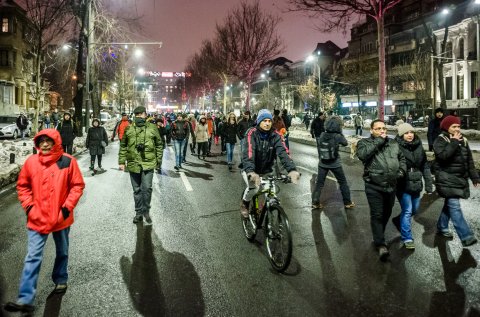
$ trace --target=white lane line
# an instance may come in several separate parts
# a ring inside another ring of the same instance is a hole
[[[297,168],[304,170],[313,174],[317,174],[318,171],[314,171],[310,169],[300,166],[297,166]],[[336,182],[338,182],[336,178],[335,177],[327,176],[326,178]]]
[[[189,182],[187,177],[184,172],[180,172],[180,176],[186,189],[186,191],[193,191],[193,189],[190,183]]]

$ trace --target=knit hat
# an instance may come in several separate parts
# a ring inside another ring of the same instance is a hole
[[[408,123],[403,123],[398,126],[398,134],[399,136],[403,136],[406,133],[410,131],[415,131],[413,127],[413,126]]]
[[[258,113],[257,120],[256,118],[256,123],[257,125],[261,123],[263,120],[268,119],[273,120],[273,118],[271,112],[267,109],[261,109]]]
[[[461,123],[460,118],[455,116],[450,115],[448,116],[447,116],[442,120],[440,124],[440,128],[445,131],[448,131],[451,125],[455,124],[459,124]]]
[[[133,114],[139,114],[144,113],[146,112],[146,108],[143,106],[139,106],[135,108],[133,112],[135,113]]]

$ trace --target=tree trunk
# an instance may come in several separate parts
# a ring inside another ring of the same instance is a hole
[[[385,51],[384,26],[384,16],[380,13],[377,19],[378,42],[379,70],[379,76],[378,99],[378,111],[377,118],[384,120],[384,104],[386,91],[385,87],[386,83],[386,74]]]
[[[83,94],[85,83],[84,69],[83,56],[84,52],[85,36],[84,32],[86,21],[86,15],[87,14],[83,13],[81,25],[79,29],[78,40],[78,50],[76,70],[77,81],[76,94],[73,101],[74,101],[75,112],[74,117],[75,124],[77,125],[77,132],[78,136],[83,136],[84,119],[82,111],[83,107],[84,93]],[[85,113],[85,120],[87,120],[89,114]],[[84,85],[81,89],[78,84]]]
[[[444,63],[442,59],[439,59],[437,62],[438,88],[439,87],[441,102],[440,106],[445,108],[446,106],[446,94],[444,82],[443,77],[443,65]],[[448,37],[448,21],[447,19],[444,31],[444,36],[443,40],[441,44],[441,49],[440,56],[444,58],[446,47],[446,45]]]
[[[40,35],[39,38],[37,45],[38,45],[36,58],[35,73],[36,78],[35,81],[35,110],[34,121],[33,125],[35,134],[39,132],[39,122],[38,124],[39,119],[40,107],[41,77],[41,68],[40,66],[42,53],[41,48],[42,42],[42,38]]]

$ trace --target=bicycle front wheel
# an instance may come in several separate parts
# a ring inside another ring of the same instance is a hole
[[[272,205],[267,213],[266,225],[266,244],[270,263],[275,270],[279,272],[284,272],[288,267],[290,263],[292,255],[292,239],[288,217],[281,206],[277,205]]]

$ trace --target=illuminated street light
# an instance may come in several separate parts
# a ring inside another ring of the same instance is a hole
[[[143,52],[142,50],[137,48],[134,53],[134,56],[137,58],[141,57],[142,55],[143,57]]]
[[[318,90],[319,106],[319,110],[322,110],[322,106],[321,89],[321,73],[320,58],[321,52],[317,50],[316,55],[318,56],[310,55],[306,58],[306,62],[312,62],[316,60],[318,62],[314,64],[316,65],[317,68],[318,66]]]
[[[444,15],[446,15],[450,13],[450,10],[447,8],[445,8],[440,12]]]

